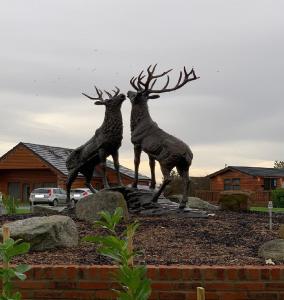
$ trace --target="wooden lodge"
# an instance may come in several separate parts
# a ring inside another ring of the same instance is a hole
[[[65,165],[66,159],[73,149],[26,143],[21,142],[0,158],[0,192],[4,194],[8,194],[13,197],[24,201],[28,200],[30,192],[34,189],[40,187],[60,187],[65,189],[65,183],[67,178],[68,172]],[[134,176],[134,172],[126,167],[121,166],[120,169],[122,180],[125,185],[132,183]],[[117,183],[116,174],[112,161],[107,160],[107,176],[110,186]],[[102,176],[98,170],[96,170],[93,177],[92,184],[97,190],[103,188],[102,180]],[[73,184],[72,188],[84,187],[85,180],[83,175],[79,175]],[[150,179],[147,177],[139,174],[139,184],[148,186]]]
[[[256,205],[267,206],[268,201],[271,199],[271,191],[274,189],[279,188],[284,186],[284,169],[255,167],[231,166],[224,168],[207,176],[210,180],[210,190],[197,191],[195,195],[207,201],[218,202],[220,192],[225,191],[236,191],[240,190],[253,192],[253,204]]]

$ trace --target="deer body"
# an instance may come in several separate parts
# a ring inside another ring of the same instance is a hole
[[[151,66],[147,69],[148,73],[147,81],[141,81],[146,76],[142,76],[143,70],[137,78],[132,78],[130,82],[137,92],[129,91],[127,95],[130,100],[132,105],[131,116],[131,140],[134,146],[134,150],[135,180],[132,186],[137,187],[138,179],[138,173],[141,151],[148,153],[151,175],[151,188],[155,188],[156,183],[155,174],[155,161],[159,162],[165,182],[170,180],[170,172],[175,166],[179,174],[183,179],[184,184],[183,193],[183,198],[179,208],[184,208],[187,201],[187,197],[189,186],[189,177],[188,173],[193,157],[192,151],[184,142],[161,129],[151,118],[148,107],[148,99],[158,98],[160,95],[149,95],[152,93],[159,93],[171,91],[180,87],[189,81],[197,79],[193,70],[188,74],[184,68],[184,80],[180,83],[182,76],[181,72],[177,85],[172,89],[167,89],[169,81],[169,76],[166,84],[162,90],[152,90],[157,79],[167,74],[170,70],[160,75],[153,75],[156,64],[151,71]],[[190,74],[194,77],[189,78]]]
[[[103,181],[104,187],[109,187],[106,174],[106,158],[111,155],[113,159],[114,165],[116,170],[118,183],[122,185],[119,169],[118,151],[121,145],[123,134],[123,124],[121,110],[122,103],[125,99],[125,95],[119,93],[118,89],[113,97],[109,92],[110,99],[106,100],[102,100],[102,91],[97,90],[99,98],[94,98],[84,95],[93,100],[101,100],[94,103],[98,105],[105,105],[105,116],[102,124],[96,131],[94,136],[84,144],[72,151],[66,162],[66,166],[68,170],[68,176],[66,184],[67,196],[67,202],[70,207],[70,191],[72,184],[78,175],[79,172],[83,174],[86,180],[85,184],[93,193],[95,190],[91,184],[92,177],[96,166],[100,164],[103,172]]]

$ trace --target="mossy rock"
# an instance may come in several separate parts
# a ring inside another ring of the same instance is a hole
[[[220,196],[219,200],[220,208],[223,210],[236,211],[248,211],[250,208],[250,194],[248,193],[235,193],[229,192],[231,193],[222,193]]]

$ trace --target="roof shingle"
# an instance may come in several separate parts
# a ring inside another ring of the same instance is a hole
[[[66,159],[74,149],[58,147],[43,145],[28,143],[21,143],[39,156],[48,163],[63,174],[68,176],[68,171],[66,167]],[[120,166],[120,172],[124,175],[134,179],[134,171],[121,165]],[[115,169],[112,161],[107,160],[107,167],[114,170]],[[150,178],[139,173],[139,179],[149,180]],[[102,176],[95,172],[93,176]]]

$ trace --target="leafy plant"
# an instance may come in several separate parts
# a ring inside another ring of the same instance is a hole
[[[284,208],[284,188],[279,188],[277,189],[276,189],[272,191],[272,195],[273,207]]]
[[[117,233],[116,226],[119,224],[123,217],[123,209],[118,207],[112,215],[109,212],[103,211],[99,213],[101,218],[100,221],[95,222],[95,226],[98,226],[107,230],[110,235],[104,236],[88,236],[84,238],[84,240],[90,242],[98,244],[98,251],[100,254],[110,258],[118,265],[118,271],[114,276],[121,288],[121,290],[114,290],[118,295],[118,300],[144,300],[148,299],[151,293],[151,288],[150,281],[146,276],[146,268],[143,266],[133,266],[133,259],[137,252],[134,252],[132,248],[132,241],[139,224],[135,222],[126,226],[126,230],[121,234]]]
[[[16,199],[8,195],[3,195],[2,200],[4,206],[7,213],[7,214],[11,215],[16,214],[17,210],[17,208],[19,205],[19,200]]]
[[[4,242],[0,244],[0,255],[3,262],[3,267],[0,271],[0,276],[2,279],[3,284],[2,291],[2,296],[0,296],[0,300],[21,300],[21,295],[19,292],[13,293],[12,279],[16,277],[21,280],[25,280],[27,275],[23,274],[30,269],[30,266],[24,264],[14,267],[10,267],[9,264],[13,257],[19,255],[24,254],[28,252],[30,248],[30,244],[19,240],[14,241],[11,237]]]

